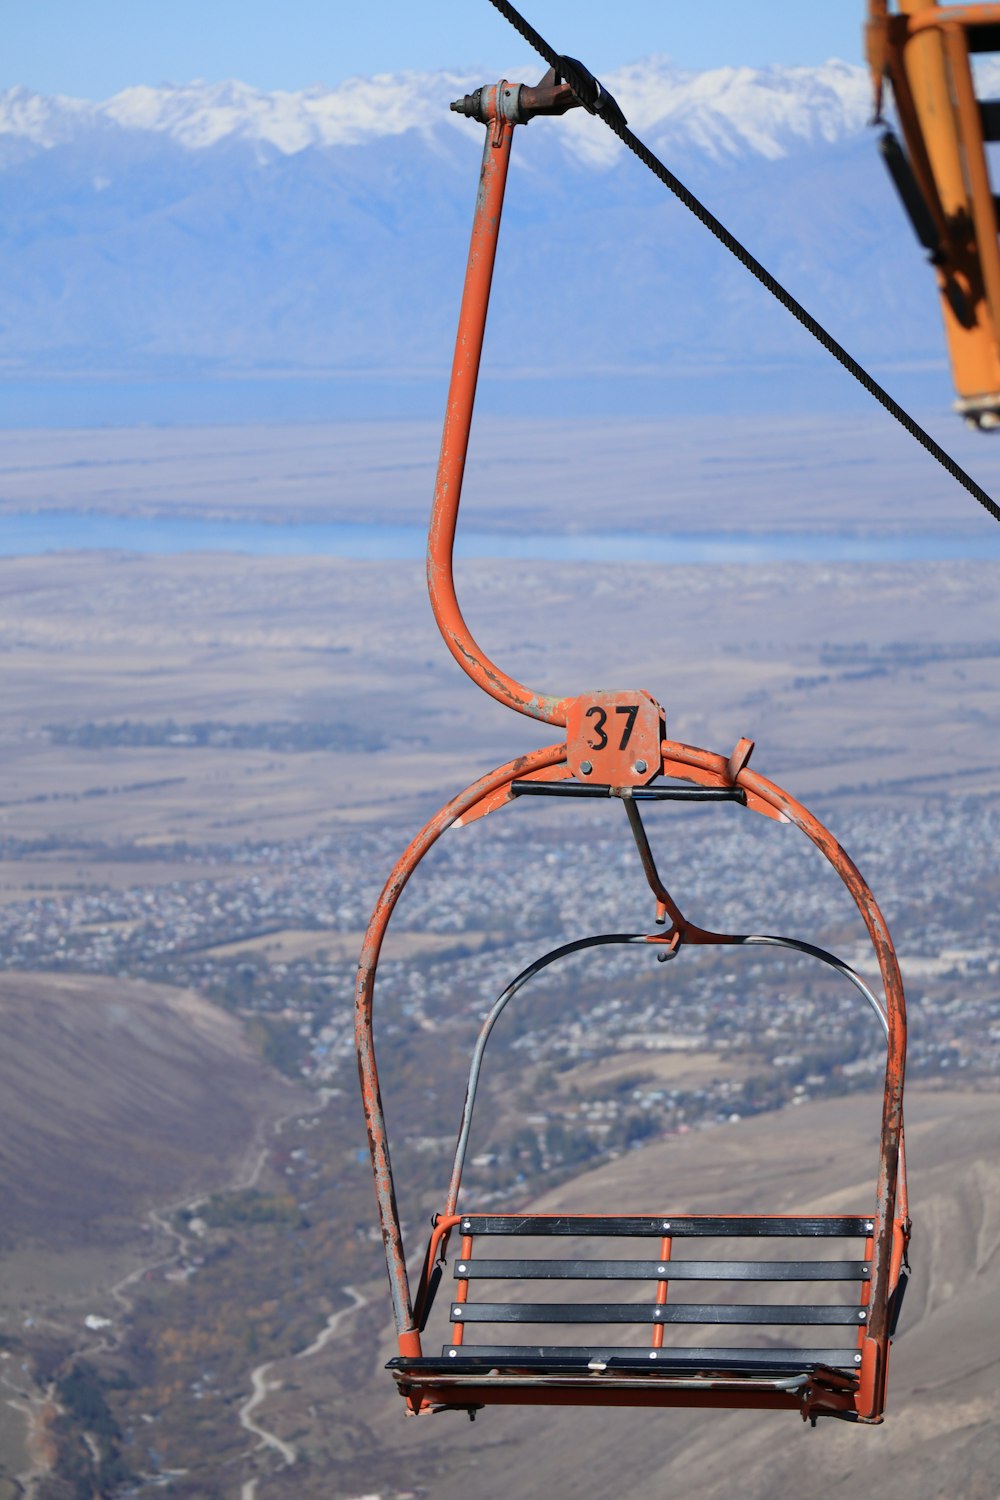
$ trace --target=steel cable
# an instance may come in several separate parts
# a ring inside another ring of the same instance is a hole
[[[604,120],[605,124],[763,286],[832,355],[963,488],[999,523],[1000,506],[796,299],[633,132],[599,85],[593,108],[595,79],[571,59],[557,53],[507,0],[489,0],[529,45],[566,81],[581,100]]]

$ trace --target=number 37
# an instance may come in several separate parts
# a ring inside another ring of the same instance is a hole
[[[587,741],[590,748],[596,751],[603,750],[608,744],[608,734],[606,733],[607,713],[602,707],[593,704],[586,712],[585,717],[594,721],[591,734]],[[614,711],[616,716],[621,716],[624,721],[621,728],[621,736],[618,747],[619,751],[626,749],[630,739],[638,712],[638,704],[616,706]]]

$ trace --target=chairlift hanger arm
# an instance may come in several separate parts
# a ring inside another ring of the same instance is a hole
[[[464,285],[428,536],[427,581],[432,609],[442,637],[455,660],[480,688],[501,703],[529,717],[560,726],[566,725],[567,702],[548,694],[534,692],[495,666],[473,637],[458,602],[454,579],[454,544],[476,394],[514,127],[540,114],[560,114],[580,103],[565,84],[557,83],[552,69],[534,89],[503,80],[452,103],[451,109],[474,117],[487,127]]]

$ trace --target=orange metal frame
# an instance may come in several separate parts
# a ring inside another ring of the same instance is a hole
[[[889,0],[869,0],[867,50],[875,91],[877,121],[881,118],[883,80],[889,80],[916,185],[938,233],[938,246],[931,257],[935,269],[959,409],[982,426],[995,426],[1000,418],[1000,256],[997,217],[970,61],[970,33],[983,26],[1000,26],[1000,4],[937,6],[933,0],[899,0],[898,12],[890,13]]]
[[[378,899],[364,938],[356,988],[356,1041],[360,1079],[399,1350],[405,1358],[422,1355],[417,1308],[426,1294],[426,1279],[457,1220],[452,1212],[437,1221],[425,1261],[425,1275],[416,1299],[412,1297],[397,1206],[373,1040],[373,1013],[377,967],[384,936],[398,899],[420,861],[446,830],[469,823],[512,800],[514,782],[575,779],[605,784],[620,798],[662,776],[699,787],[739,788],[751,810],[797,826],[840,875],[864,921],[878,961],[886,1005],[888,1043],[872,1246],[871,1315],[861,1346],[864,1358],[858,1392],[818,1410],[848,1408],[863,1422],[882,1419],[889,1344],[888,1311],[909,1232],[902,1153],[906,1016],[900,973],[887,927],[867,883],[831,833],[794,797],[748,767],[754,744],[742,739],[728,756],[669,739],[662,707],[645,691],[597,691],[566,698],[534,692],[496,667],[473,638],[458,604],[453,572],[453,548],[514,126],[542,113],[562,113],[576,102],[550,73],[535,90],[502,81],[470,98],[487,129],[429,535],[426,576],[435,617],[452,656],[481,689],[517,712],[566,730],[565,739],[519,757],[480,778],[452,799],[426,824],[397,862]],[[612,1404],[790,1405],[751,1391],[652,1393],[646,1388],[560,1392],[550,1384],[526,1389],[467,1388],[451,1405],[473,1408],[488,1401],[600,1401]],[[686,925],[666,890],[654,883],[658,921],[669,915],[672,925],[662,940],[675,947],[683,941],[727,941]],[[407,1397],[414,1412],[441,1404],[441,1397],[415,1386]]]

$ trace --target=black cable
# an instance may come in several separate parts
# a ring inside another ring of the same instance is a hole
[[[957,482],[973,496],[996,521],[1000,521],[1000,506],[789,292],[630,129],[611,98],[598,86],[598,100],[591,112],[601,115],[608,127],[763,286],[811,333],[816,340],[844,367]],[[594,78],[572,59],[558,54],[507,0],[489,0],[531,46],[569,84],[578,97],[590,104],[594,97]]]

